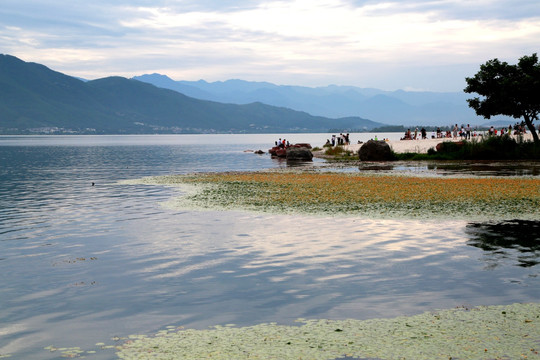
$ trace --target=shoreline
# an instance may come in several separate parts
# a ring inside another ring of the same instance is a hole
[[[455,138],[442,138],[428,139],[406,140],[392,140],[386,141],[395,153],[426,153],[431,148],[435,148],[439,143],[446,142],[459,142],[464,140],[460,137]],[[344,149],[356,153],[364,143],[361,144],[355,144],[343,145]],[[522,135],[524,141],[532,141],[532,135],[529,133]],[[469,141],[482,140],[483,136],[472,137]],[[514,135],[510,135],[516,139],[520,136]]]

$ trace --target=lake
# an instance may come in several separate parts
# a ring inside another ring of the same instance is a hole
[[[278,137],[321,146],[331,134],[278,134],[272,135],[34,136],[0,136],[0,355],[11,354],[14,359],[57,359],[60,355],[43,349],[49,345],[96,350],[96,343],[115,344],[113,339],[135,334],[152,334],[168,326],[204,329],[213,325],[235,324],[241,326],[270,322],[293,325],[295,318],[365,319],[417,314],[425,311],[461,306],[498,305],[540,300],[540,225],[538,221],[491,221],[477,224],[459,220],[375,220],[370,218],[265,214],[242,212],[175,210],[161,205],[181,193],[172,188],[142,185],[120,185],[119,181],[150,176],[199,172],[244,171],[288,167],[287,163],[245,150],[267,150]],[[456,167],[399,164],[394,171],[436,172],[438,177],[457,172]],[[89,359],[116,359],[111,349],[84,354]],[[351,134],[352,142],[369,140],[375,134]],[[510,175],[538,176],[538,171],[511,171]],[[379,138],[399,139],[402,134],[378,134]],[[322,159],[305,166],[324,167]],[[346,171],[373,171],[353,168]]]

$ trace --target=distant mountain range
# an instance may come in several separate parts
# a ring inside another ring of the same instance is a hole
[[[55,133],[135,134],[143,133],[248,133],[327,132],[331,129],[338,131],[369,130],[384,124],[354,116],[332,118],[312,115],[305,111],[293,110],[281,105],[277,106],[268,105],[258,101],[249,101],[244,104],[233,104],[192,97],[194,90],[185,94],[141,81],[119,77],[111,77],[90,81],[84,81],[52,70],[40,64],[25,62],[13,56],[0,54],[0,134]],[[243,87],[250,83],[242,82]]]
[[[463,92],[413,92],[400,90],[391,92],[368,88],[361,88],[350,86],[330,86],[313,88],[297,86],[280,86],[266,82],[250,82],[239,80],[229,80],[224,82],[188,81],[175,81],[164,75],[158,74],[148,74],[133,78],[163,88],[171,89],[195,98],[233,104],[247,104],[253,102],[261,102],[266,104],[288,108],[330,118],[361,116],[383,124],[411,126],[418,125],[449,126],[453,124],[481,124],[487,121],[477,116],[473,109],[469,108],[466,99],[473,97]],[[490,123],[500,120],[507,124],[514,121],[504,117],[491,118]]]

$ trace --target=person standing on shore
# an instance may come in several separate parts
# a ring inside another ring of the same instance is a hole
[[[470,124],[467,124],[466,131],[466,139],[470,139],[471,137],[471,129]]]

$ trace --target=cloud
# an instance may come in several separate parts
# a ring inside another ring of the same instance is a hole
[[[416,13],[430,13],[442,19],[453,20],[459,19],[478,20],[518,20],[538,17],[539,10],[537,1],[533,0],[521,0],[517,1],[507,0],[478,0],[474,1],[466,0],[432,0],[380,1],[350,0],[349,4],[353,7],[369,6],[376,5],[376,12],[373,14],[386,15],[411,12]]]
[[[535,2],[527,0],[510,1],[496,0],[415,0],[403,1],[311,0],[275,1],[191,0],[186,1],[142,0],[109,2],[104,0],[64,2],[57,0],[4,0],[0,12],[0,49],[28,61],[41,62],[60,71],[87,78],[115,75],[131,76],[149,72],[160,72],[177,79],[193,80],[203,78],[210,81],[236,78],[313,86],[333,83],[388,88],[423,88],[435,90],[458,89],[472,67],[495,57],[514,62],[521,56],[535,52],[540,34],[540,12]],[[447,81],[454,76],[457,81]]]

